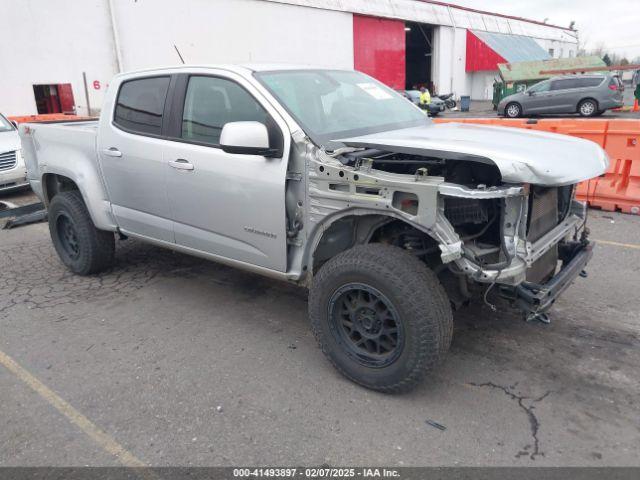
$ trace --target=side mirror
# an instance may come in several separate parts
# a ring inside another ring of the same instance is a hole
[[[260,122],[250,121],[239,121],[235,122],[226,123],[223,127],[220,138],[220,146],[223,151],[234,154],[257,155],[269,157],[274,157],[278,156],[278,150],[270,148],[268,131],[266,126]]]
[[[527,93],[529,96],[533,96],[535,92],[536,91],[527,91]]]

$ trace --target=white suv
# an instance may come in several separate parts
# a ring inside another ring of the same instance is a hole
[[[27,173],[25,164],[22,156],[20,139],[17,131],[13,124],[0,113],[0,192],[22,188],[28,186]]]

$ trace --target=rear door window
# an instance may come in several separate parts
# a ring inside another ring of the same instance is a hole
[[[552,84],[551,90],[562,90],[582,88],[592,87],[596,87],[602,82],[602,78],[598,77],[581,78],[577,78],[554,80]]]
[[[560,80],[556,80],[551,82],[551,91],[571,89],[578,87],[577,79],[564,79]]]
[[[138,79],[127,81],[121,85],[117,98],[114,116],[114,125],[132,133],[157,135],[161,135],[162,130],[163,114],[166,99],[170,81],[170,76],[163,76]]]
[[[601,84],[603,80],[603,78],[597,77],[595,77],[590,78],[586,78],[578,79],[579,85],[579,87],[595,87]]]
[[[194,76],[189,78],[182,117],[181,138],[186,140],[218,146],[222,129],[226,123],[241,121],[254,121],[266,124],[268,120],[268,114],[252,95],[238,84],[230,80],[216,77]]]

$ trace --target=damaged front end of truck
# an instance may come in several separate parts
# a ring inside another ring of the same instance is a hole
[[[588,240],[586,205],[574,199],[576,183],[606,168],[607,156],[581,141],[570,144],[591,152],[580,174],[569,175],[566,164],[559,169],[546,168],[536,177],[534,162],[498,162],[479,147],[474,154],[465,144],[446,151],[416,135],[415,128],[380,139],[373,136],[339,140],[342,147],[330,152],[314,147],[308,149],[308,217],[311,227],[320,230],[312,244],[314,272],[338,251],[360,243],[379,242],[398,246],[421,258],[437,275],[454,306],[461,306],[477,295],[488,303],[487,294],[492,290],[510,301],[530,319],[546,319],[545,313],[559,296],[583,270],[592,255],[594,244]],[[440,129],[441,137],[453,134],[450,129]]]

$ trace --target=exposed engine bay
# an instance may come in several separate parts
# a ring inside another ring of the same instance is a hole
[[[567,238],[557,238],[545,248],[543,253],[530,256],[532,245],[542,240],[568,218],[576,202],[573,201],[575,186],[547,187],[525,185],[519,195],[503,195],[504,189],[513,185],[503,183],[499,169],[493,164],[488,162],[438,158],[370,149],[363,149],[334,156],[343,164],[358,171],[374,172],[378,171],[415,177],[416,181],[435,177],[454,187],[450,195],[443,188],[437,206],[459,239],[461,246],[461,261],[447,262],[445,251],[433,238],[401,222],[388,222],[376,231],[372,240],[392,244],[411,251],[424,259],[438,275],[453,302],[462,303],[471,297],[474,288],[481,293],[499,283],[504,296],[516,298],[515,292],[521,282],[532,286],[545,284],[573,257],[566,254],[585,244],[585,237],[578,238],[578,221],[574,222],[575,228]],[[417,200],[408,194],[397,207],[408,213],[417,214]],[[379,189],[360,189],[355,192],[375,194]],[[476,271],[462,266],[465,261],[477,267]],[[524,272],[509,277],[516,270]],[[459,187],[462,193],[453,191]]]

